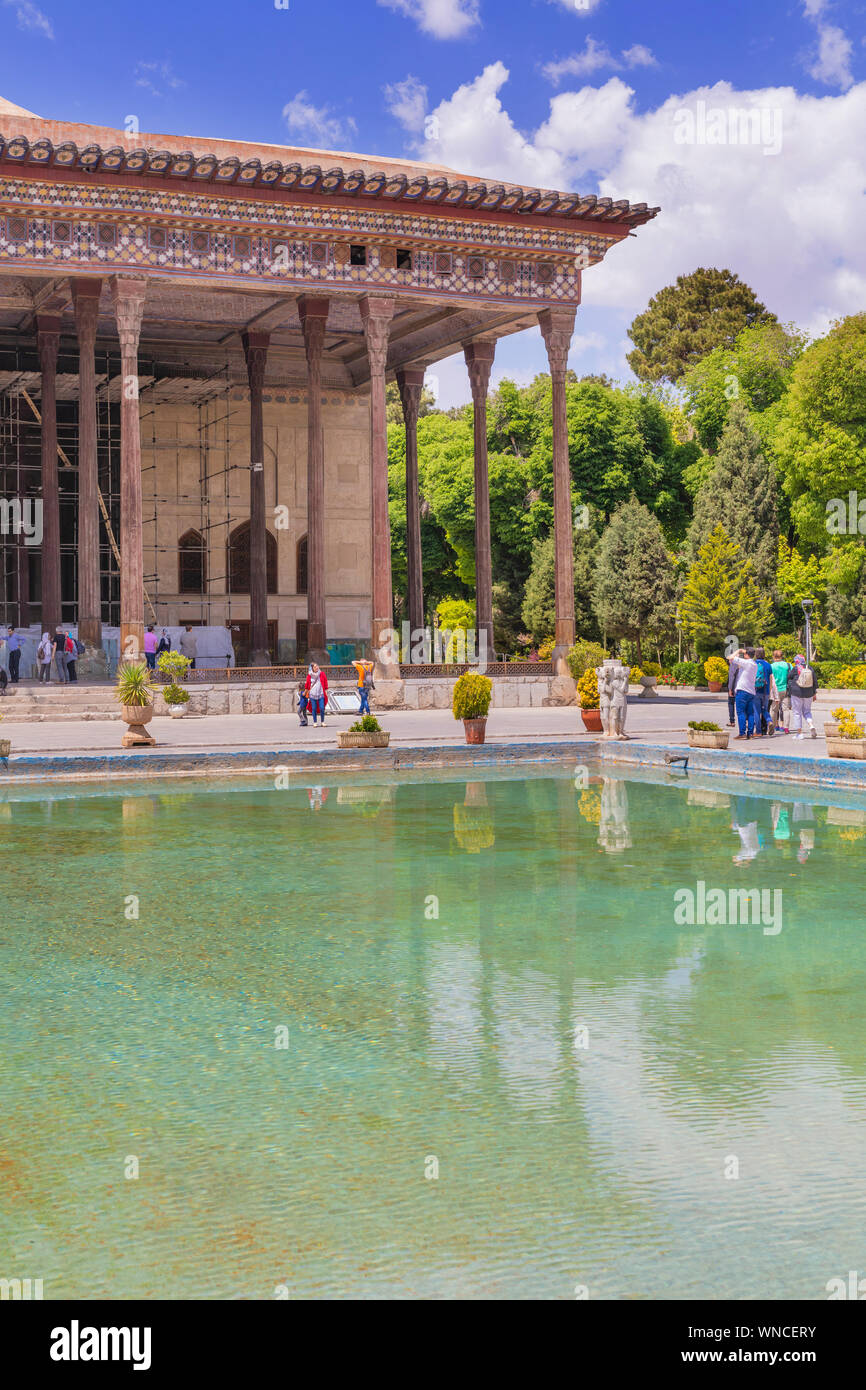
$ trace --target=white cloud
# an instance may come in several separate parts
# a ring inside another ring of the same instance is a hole
[[[579,17],[588,17],[600,4],[602,0],[553,0],[553,2],[558,4],[572,13]]]
[[[30,0],[2,0],[5,5],[15,7],[18,28],[41,34],[47,38],[53,40],[55,36],[52,24],[48,17]]]
[[[386,85],[383,89],[388,111],[410,132],[419,132],[423,129],[427,108],[428,91],[426,86],[413,76],[409,74],[403,81]]]
[[[851,67],[853,45],[842,29],[835,25],[824,22],[822,18],[827,8],[827,0],[803,0],[805,17],[816,26],[818,41],[818,56],[808,69],[810,76],[828,86],[837,87],[844,91],[853,85],[854,79]]]
[[[166,88],[174,90],[186,86],[185,82],[174,74],[168,59],[149,62],[141,61],[136,66],[134,73],[136,85],[146,89],[153,95],[159,97],[164,95],[162,88]]]
[[[317,148],[335,148],[350,134],[354,134],[357,128],[354,118],[340,118],[327,104],[317,108],[310,101],[306,91],[300,91],[284,107],[282,113],[291,134],[304,134],[312,137]]]
[[[578,331],[586,334],[588,315],[592,315],[592,332],[610,333],[608,352],[596,354],[592,343],[580,356],[580,370],[611,370],[610,348],[621,340],[622,330],[660,288],[703,264],[737,272],[779,317],[820,332],[832,319],[866,307],[866,240],[862,235],[863,190],[866,185],[866,147],[850,133],[866,128],[866,81],[843,93],[819,97],[799,94],[791,87],[737,91],[727,82],[672,96],[654,110],[638,111],[632,91],[620,77],[553,96],[546,120],[533,131],[518,130],[501,98],[509,74],[502,63],[494,63],[435,108],[440,138],[417,145],[419,155],[477,176],[546,187],[574,189],[661,206],[662,213],[584,274],[584,305],[578,314]],[[755,112],[772,118],[778,152],[770,158],[771,143],[677,143],[678,112],[696,111],[701,101],[707,110]],[[525,360],[539,360],[525,333],[510,341],[524,345]],[[628,374],[617,348],[618,376]]]
[[[459,38],[480,23],[478,0],[376,0],[379,4],[403,14],[415,21],[421,31],[441,39]]]
[[[561,60],[553,61],[545,65],[542,72],[554,85],[558,85],[562,78],[568,76],[588,76],[605,68],[616,71],[639,66],[655,66],[657,61],[646,46],[638,44],[622,51],[620,60],[605,45],[598,43],[588,35],[584,50]]]

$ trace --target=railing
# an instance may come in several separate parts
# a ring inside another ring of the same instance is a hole
[[[308,664],[264,667],[198,668],[188,671],[185,678],[188,683],[216,683],[283,682],[296,682],[307,674]],[[466,663],[440,664],[410,664],[400,664],[400,679],[444,679],[455,678],[468,671],[479,671],[479,665]],[[487,662],[482,673],[491,677],[530,676],[541,678],[552,676],[554,668],[550,662],[516,661],[512,662]],[[331,665],[323,668],[330,683],[347,681],[357,685],[358,674],[355,666]],[[170,684],[170,678],[157,671],[153,676],[157,684]]]

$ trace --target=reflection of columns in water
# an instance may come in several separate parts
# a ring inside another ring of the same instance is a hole
[[[619,853],[632,846],[628,817],[627,783],[624,779],[604,776],[601,798],[601,817],[599,826],[598,843],[607,853]]]

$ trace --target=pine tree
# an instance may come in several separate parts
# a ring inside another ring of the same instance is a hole
[[[630,638],[636,642],[638,663],[641,659],[641,639],[646,634],[659,634],[672,627],[674,615],[674,567],[666,550],[661,525],[647,508],[633,498],[616,511],[602,536],[598,554],[594,595],[594,605],[600,628],[606,636]]]
[[[768,594],[775,583],[779,529],[772,472],[762,452],[759,438],[751,426],[745,406],[738,400],[731,404],[713,468],[697,495],[688,540],[688,554],[692,563],[715,528],[720,524],[730,539],[738,544],[751,564],[758,582]]]
[[[538,642],[555,632],[555,549],[553,534],[533,544],[531,570],[525,586],[522,608],[522,617],[525,628]],[[597,638],[599,634],[592,605],[595,556],[598,544],[597,534],[590,528],[574,531],[573,554],[574,558],[575,630],[578,638]]]
[[[738,544],[730,538],[722,525],[718,523],[701,549],[688,575],[680,605],[680,619],[683,630],[701,652],[716,650],[731,635],[740,643],[755,640],[769,627],[772,615],[772,604],[757,583],[752,565]]]

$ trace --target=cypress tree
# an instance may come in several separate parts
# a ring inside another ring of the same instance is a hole
[[[641,640],[644,635],[661,633],[672,627],[674,616],[674,567],[666,549],[660,524],[647,508],[633,498],[615,512],[601,538],[596,569],[594,605],[600,628],[608,636],[628,638],[636,642],[638,662],[642,661]]]
[[[688,576],[680,604],[680,619],[683,630],[701,652],[711,652],[732,635],[741,643],[757,639],[770,625],[773,605],[757,583],[752,565],[738,544],[728,536],[720,523],[714,528],[706,542],[701,548]]]
[[[733,401],[730,408],[713,469],[698,491],[688,539],[688,558],[693,562],[715,528],[720,524],[729,538],[741,547],[744,558],[749,560],[758,583],[768,593],[772,590],[775,579],[779,530],[772,472],[762,452],[760,440],[750,424],[746,407],[739,401]]]

